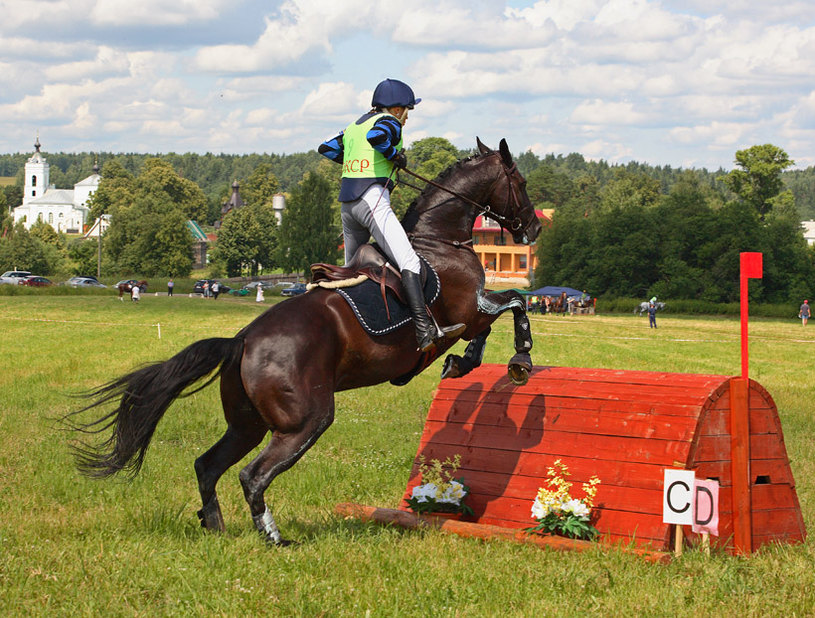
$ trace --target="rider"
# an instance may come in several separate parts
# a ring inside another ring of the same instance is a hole
[[[407,84],[395,79],[387,79],[377,84],[372,97],[372,109],[350,124],[342,133],[318,146],[318,153],[342,165],[342,177],[339,195],[345,250],[345,263],[350,262],[358,247],[373,238],[400,270],[409,308],[413,317],[419,350],[426,351],[432,349],[438,339],[458,336],[466,327],[463,323],[440,329],[427,312],[421,279],[421,264],[390,204],[390,191],[394,185],[392,177],[396,168],[406,168],[407,160],[403,150],[402,128],[406,123],[409,111],[421,101]]]

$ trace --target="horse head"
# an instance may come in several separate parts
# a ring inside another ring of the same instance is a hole
[[[530,244],[534,242],[541,230],[541,225],[526,190],[526,180],[519,172],[510,152],[506,140],[501,138],[498,153],[485,146],[477,136],[477,144],[480,154],[488,156],[496,156],[501,165],[501,171],[492,184],[485,199],[484,214],[494,219],[511,234],[515,243]]]

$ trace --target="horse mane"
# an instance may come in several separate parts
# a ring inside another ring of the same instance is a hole
[[[404,228],[407,232],[412,231],[418,221],[419,216],[418,205],[427,192],[434,187],[427,185],[411,203],[407,209],[401,221]],[[449,166],[435,177],[432,181],[443,185],[445,180],[456,174],[461,167],[473,160],[477,159],[481,156],[480,152],[459,160]]]

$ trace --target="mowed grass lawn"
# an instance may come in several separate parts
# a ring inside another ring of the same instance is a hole
[[[293,548],[267,548],[254,531],[237,477],[240,465],[227,472],[218,487],[228,533],[221,535],[203,533],[195,513],[200,507],[192,461],[221,436],[224,426],[216,384],[173,405],[159,426],[140,476],[133,482],[87,480],[76,473],[67,445],[71,437],[53,420],[81,405],[71,395],[111,379],[146,361],[165,359],[198,338],[233,335],[264,309],[250,300],[223,297],[217,301],[146,294],[138,305],[105,296],[0,296],[0,616],[570,616],[582,614],[620,616],[803,616],[815,614],[815,557],[811,544],[767,547],[748,559],[691,550],[667,565],[654,565],[617,550],[563,553],[503,542],[486,542],[443,535],[437,531],[408,531],[346,520],[332,514],[338,501],[395,508],[402,494],[440,371],[440,362],[402,389],[387,385],[338,394],[336,422],[298,464],[273,483],[266,497],[285,536],[301,541]],[[694,319],[660,314],[658,330],[649,330],[645,316],[532,317],[535,364],[729,374],[740,373],[739,326],[736,318]],[[751,375],[769,391],[778,406],[806,527],[812,529],[815,511],[813,412],[815,323],[804,329],[799,321],[752,320]],[[484,362],[505,363],[512,353],[512,318],[495,323]]]

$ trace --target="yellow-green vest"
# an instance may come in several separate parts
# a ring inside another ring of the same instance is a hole
[[[389,115],[383,112],[375,114],[359,125],[354,121],[348,126],[343,134],[343,165],[342,178],[387,178],[391,175],[394,164],[373,148],[367,140],[367,134],[373,126],[382,116]],[[402,141],[401,136],[396,148],[397,152],[402,149]]]

